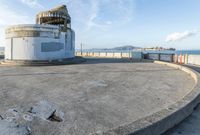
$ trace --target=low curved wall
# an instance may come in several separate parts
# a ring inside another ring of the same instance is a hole
[[[60,65],[76,64],[79,64],[87,61],[86,60],[86,59],[82,57],[74,57],[76,58],[71,58],[58,60],[46,61],[16,61],[14,60],[10,61],[8,60],[0,61],[0,66],[45,66]]]
[[[102,133],[95,133],[92,135],[129,135],[127,134],[136,135],[159,135],[165,132],[179,123],[191,114],[196,106],[200,103],[200,84],[199,79],[200,81],[200,74],[193,70],[183,66],[165,62],[157,61],[153,63],[166,65],[168,66],[179,69],[189,74],[193,77],[195,81],[195,85],[192,91],[186,95],[183,99],[172,105],[158,112],[151,115],[138,120],[131,123],[125,124]]]

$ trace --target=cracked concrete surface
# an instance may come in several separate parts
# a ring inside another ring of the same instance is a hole
[[[53,103],[63,111],[64,119],[62,122],[49,122],[37,117],[32,121],[28,123],[32,135],[51,135],[55,134],[62,135],[68,134],[73,135],[85,135],[96,132],[100,132],[123,124],[132,122],[144,117],[152,114],[176,102],[181,99],[190,92],[194,85],[194,80],[187,74],[179,70],[162,65],[158,65],[153,63],[128,63],[131,62],[126,60],[90,59],[85,63],[77,65],[34,67],[0,67],[0,114],[11,108],[19,107],[28,110],[30,106],[35,106],[39,101],[46,100]]]
[[[27,135],[31,134],[30,124],[33,123],[34,123],[35,119],[40,119],[40,121],[57,122],[62,122],[64,119],[64,114],[63,112],[59,110],[59,108],[52,103],[51,103],[47,101],[44,100],[40,101],[35,105],[31,107],[27,110],[26,108],[14,108],[8,109],[2,116],[1,114],[0,125],[0,135]]]

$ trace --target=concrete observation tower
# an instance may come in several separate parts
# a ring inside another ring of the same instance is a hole
[[[12,26],[6,29],[6,36],[5,57],[5,61],[26,61],[30,62],[37,61],[49,61],[47,62],[56,61],[60,61],[75,57],[75,32],[71,28],[71,18],[65,5],[63,5],[56,8],[46,11],[38,13],[36,17],[36,24],[32,24],[18,25]]]

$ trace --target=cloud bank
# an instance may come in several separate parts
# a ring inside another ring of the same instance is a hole
[[[167,36],[166,41],[166,42],[170,42],[179,41],[185,39],[189,37],[194,36],[199,32],[195,31],[191,31],[193,32],[187,31],[183,32],[176,32],[171,34]]]

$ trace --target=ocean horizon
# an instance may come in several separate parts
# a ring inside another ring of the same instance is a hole
[[[182,55],[187,54],[193,54],[200,55],[200,50],[180,50],[172,51],[168,50],[164,50],[162,51],[140,51],[138,52],[148,53],[155,53],[170,54],[184,54]],[[128,52],[137,52],[139,51],[137,50],[101,50],[85,49],[81,52],[125,52],[123,53]],[[4,50],[4,47],[0,47],[0,52],[4,52],[5,48]],[[75,50],[80,52],[81,50],[79,49]]]
[[[153,51],[149,50],[151,51],[146,51],[132,50],[103,50],[97,49],[99,50],[93,49],[95,50],[91,49],[85,49],[81,51],[84,52],[125,52],[123,53],[128,52],[136,52],[151,53],[155,53],[170,54],[195,54],[200,55],[200,50],[178,50],[172,51],[168,50],[156,51],[151,50]],[[79,49],[75,50],[80,52],[81,50]]]

